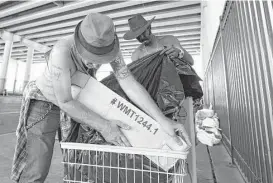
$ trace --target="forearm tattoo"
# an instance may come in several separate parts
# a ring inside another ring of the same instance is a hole
[[[121,55],[120,53],[116,58],[115,60],[110,63],[113,69],[114,73],[118,80],[119,79],[123,79],[127,77],[131,74],[128,68]]]
[[[51,72],[53,79],[54,79],[58,81],[60,78],[63,72],[62,68],[52,65]]]

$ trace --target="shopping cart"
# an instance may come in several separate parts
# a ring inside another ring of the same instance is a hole
[[[143,148],[125,147],[104,145],[69,143],[61,143],[61,147],[63,151],[63,162],[65,171],[64,182],[69,183],[183,183],[184,177],[186,174],[186,160],[188,152],[181,152],[165,150],[151,149]],[[168,163],[168,161],[175,162],[171,168],[167,171],[158,166],[163,163]]]
[[[186,162],[188,151],[171,151],[173,150],[163,148],[159,149],[128,147],[77,143],[61,143],[61,147],[63,152],[64,176],[64,182],[69,183],[183,183],[187,174],[187,166]],[[185,102],[185,106],[188,112],[186,127],[190,132],[191,140],[191,144],[195,144],[195,137],[192,99],[188,98]],[[191,171],[191,183],[197,183],[196,168],[196,157],[195,146],[192,146],[191,153],[191,162],[192,166]],[[162,165],[168,165],[166,166],[160,166]]]

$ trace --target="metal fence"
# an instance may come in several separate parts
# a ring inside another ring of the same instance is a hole
[[[227,1],[225,9],[221,19],[220,27],[214,45],[213,51],[206,72],[204,82],[204,98],[206,104],[212,103],[220,118],[220,123],[224,137],[223,142],[228,148],[233,160],[237,165],[247,181],[252,183],[256,182],[267,183],[273,183],[273,151],[273,84],[273,1],[267,0],[261,1]]]

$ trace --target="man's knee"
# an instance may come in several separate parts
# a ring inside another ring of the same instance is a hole
[[[54,134],[38,135],[28,131],[27,136],[26,150],[27,156],[26,164],[22,173],[20,177],[19,183],[43,183],[45,180],[48,174],[50,168],[54,145],[55,137],[54,132]]]

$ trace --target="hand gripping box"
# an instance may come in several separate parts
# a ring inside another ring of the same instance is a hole
[[[156,149],[161,149],[165,151],[180,151],[182,155],[184,152],[186,160],[188,152],[186,149],[188,148],[187,144],[181,139],[183,143],[183,146],[179,146],[161,127],[156,121],[140,110],[132,104],[95,79],[85,74],[80,72],[76,72],[72,78],[72,94],[73,98],[77,100],[93,111],[97,113],[103,117],[108,120],[119,120],[131,126],[131,130],[121,130],[125,135],[133,147],[151,148]],[[150,159],[157,164],[166,171],[174,165],[175,161],[166,161],[164,158],[157,160]]]

